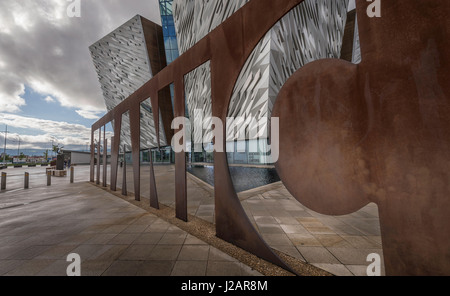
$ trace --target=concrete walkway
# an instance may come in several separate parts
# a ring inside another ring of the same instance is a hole
[[[68,264],[63,257],[73,250],[88,253],[82,257],[85,274],[99,275],[120,274],[134,275],[144,273],[141,269],[151,263],[155,266],[161,266],[160,275],[196,274],[201,275],[259,275],[247,266],[159,218],[101,189],[86,183],[69,184],[69,178],[52,178],[52,187],[47,189],[45,175],[40,175],[41,168],[8,169],[8,190],[0,194],[0,274],[26,274],[26,270],[34,270],[29,274],[57,273],[54,265],[60,266],[58,272],[64,274]],[[271,247],[303,262],[309,263],[334,275],[365,275],[368,264],[366,260],[368,254],[377,253],[382,256],[381,239],[377,208],[374,203],[350,215],[335,217],[321,215],[304,207],[290,195],[282,183],[278,182],[267,186],[241,193],[239,197],[250,220]],[[207,184],[188,174],[188,213],[214,224],[214,206],[213,189]],[[174,184],[174,166],[155,166],[158,195],[161,204],[173,207],[175,199]],[[80,166],[75,169],[75,182],[85,182],[89,175],[89,166]],[[141,169],[141,192],[144,199],[148,194],[148,170],[144,165]],[[23,191],[23,171],[31,171],[30,182],[32,189]],[[132,166],[127,169],[127,188],[133,190]],[[169,254],[155,256],[166,260],[154,260],[153,252],[161,251]],[[184,256],[186,252],[195,253],[193,263]],[[118,186],[122,184],[122,174],[119,169]],[[62,241],[53,241],[54,237],[59,237]],[[221,268],[217,262],[227,263]],[[31,238],[36,234],[38,243]],[[155,267],[146,270],[160,270]]]
[[[372,203],[352,214],[343,216],[330,216],[322,215],[307,208],[294,199],[281,182],[272,184],[238,194],[243,207],[252,223],[268,244],[272,248],[338,276],[365,276],[368,264],[367,256],[372,253],[377,253],[383,258],[381,235],[377,205]],[[187,184],[188,213],[211,223],[215,223],[214,190],[210,185],[188,173]],[[160,203],[171,207],[175,207],[175,169],[173,165],[155,166],[155,175]],[[144,198],[148,196],[149,189],[146,181],[149,177],[148,168],[144,166],[141,169],[141,194]],[[133,168],[129,166],[127,172],[127,186],[129,191],[133,191]],[[118,187],[122,185],[122,172],[119,170]],[[384,263],[381,267],[384,276]]]
[[[65,183],[48,187],[37,187],[29,190],[17,189],[0,193],[1,206],[0,211],[0,275],[41,276],[65,276],[69,264],[66,260],[69,253],[78,253],[81,257],[81,274],[87,276],[217,276],[251,276],[260,274],[233,258],[195,238],[184,231],[141,209],[101,189],[86,183],[69,184]]]

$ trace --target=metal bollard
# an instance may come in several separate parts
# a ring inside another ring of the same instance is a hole
[[[2,172],[1,177],[1,190],[6,190],[6,182],[7,174],[4,172]]]
[[[24,183],[24,189],[29,189],[29,173],[27,172],[25,172]]]
[[[48,171],[47,174],[47,186],[51,186],[51,171]]]
[[[74,168],[72,165],[70,168],[70,183],[74,183]]]

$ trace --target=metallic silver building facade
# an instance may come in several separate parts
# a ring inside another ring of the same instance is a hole
[[[159,61],[149,59],[149,39],[146,34],[148,30],[153,30],[154,24],[138,15],[137,15],[130,20],[106,36],[89,47],[95,68],[97,72],[99,81],[103,94],[106,106],[108,111],[112,110],[116,106],[142,86],[146,82],[152,78],[155,73],[152,69],[152,63],[158,63]],[[158,147],[155,127],[153,123],[153,113],[150,100],[146,100],[141,106],[141,143],[143,143],[143,148],[149,148]],[[131,148],[129,115],[125,114],[122,121],[121,144]],[[167,145],[164,128],[160,128],[160,133],[161,145]],[[161,116],[160,117],[160,126],[163,126]]]
[[[269,121],[276,96],[285,82],[294,72],[307,63],[324,58],[340,58],[340,53],[347,16],[348,0],[306,0],[280,20],[265,36],[254,50],[247,61],[237,81],[230,105],[228,115],[231,120],[241,120],[235,125],[242,125],[243,120],[251,118],[255,120],[246,127],[245,139],[237,138],[235,129],[227,129],[227,151],[239,151],[250,150],[258,152],[245,155],[238,153],[229,154],[229,161],[233,163],[252,163],[259,164],[270,163],[270,159],[265,156]],[[205,36],[237,10],[248,2],[247,0],[219,0],[215,1],[197,0],[175,0],[173,4],[174,17],[180,54],[184,52]],[[185,76],[187,107],[194,127],[195,114],[201,113],[205,118],[211,116],[211,93],[209,63],[207,63]],[[193,139],[195,143],[201,142],[203,130],[193,129]],[[234,143],[233,140],[246,140],[247,143]],[[256,122],[262,123],[257,126]]]

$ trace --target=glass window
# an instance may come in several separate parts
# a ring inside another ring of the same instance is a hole
[[[175,28],[174,26],[169,26],[168,29],[168,35],[171,36],[176,37],[176,33]]]
[[[173,61],[171,53],[171,50],[166,50],[166,59],[168,64],[169,64]]]
[[[179,54],[178,50],[172,50],[172,56],[173,60],[174,60],[179,57]]]
[[[164,46],[165,46],[166,51],[171,49],[171,39],[172,38],[169,37],[165,38]]]
[[[175,50],[177,49],[177,42],[176,38],[172,37],[171,36],[171,40],[170,43],[171,41],[170,49]]]

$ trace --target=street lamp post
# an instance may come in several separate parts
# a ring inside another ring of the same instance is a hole
[[[6,124],[5,135],[4,149],[3,164],[6,165],[6,153],[7,137],[8,131],[8,127]]]

